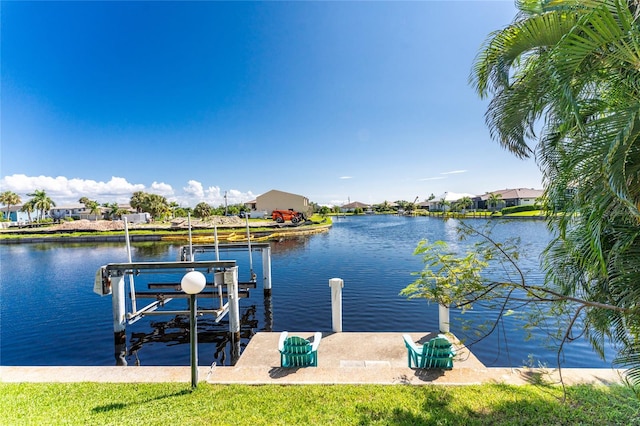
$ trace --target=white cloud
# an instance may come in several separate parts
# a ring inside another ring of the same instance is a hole
[[[350,176],[342,176],[340,177],[338,178],[343,180],[346,179],[351,179],[354,177]]]
[[[174,194],[174,192],[172,186],[163,182],[156,182],[154,181],[151,186],[150,191],[152,193],[168,197]]]
[[[142,191],[165,196],[170,201],[176,201],[180,205],[193,207],[203,201],[215,207],[223,205],[225,192],[218,186],[211,186],[205,189],[202,183],[195,180],[189,180],[187,186],[183,187],[181,192],[177,193],[169,183],[154,181],[148,188],[143,184],[129,182],[123,177],[113,177],[107,182],[76,178],[41,176],[27,176],[23,174],[16,174],[0,179],[0,191],[12,191],[21,196],[23,202],[30,198],[26,195],[37,190],[45,190],[47,194],[58,206],[72,204],[76,204],[82,196],[102,203],[106,202],[110,203],[115,202],[124,204],[128,203],[133,193],[137,191]],[[226,191],[228,205],[243,203],[255,199],[256,195],[249,191],[245,192],[235,189]]]
[[[55,177],[45,176],[27,176],[23,174],[14,174],[0,179],[0,186],[3,191],[13,191],[20,195],[24,201],[28,198],[27,194],[39,190],[45,190],[56,204],[76,204],[81,197],[86,197],[103,202],[117,202],[121,203],[128,202],[132,193],[136,191],[141,191],[145,189],[144,184],[133,184],[120,177],[113,177],[107,182],[100,182],[93,180],[75,178],[69,179],[62,176]]]
[[[422,178],[418,180],[420,181],[426,181],[437,180],[446,179],[445,177],[439,176],[440,177],[436,177]]]
[[[199,198],[201,202],[204,197],[204,192],[202,184],[200,182],[193,180],[189,180],[188,182],[188,186],[183,188],[184,191],[189,195],[193,197],[198,198]]]
[[[228,191],[227,198],[229,204],[233,204],[244,203],[248,201],[255,200],[257,196],[250,191],[246,192],[240,192],[242,191],[232,189]]]
[[[206,199],[208,203],[214,205],[214,206],[224,204],[224,196],[221,192],[220,186],[213,186],[206,189]],[[227,198],[227,204],[233,204],[229,202]]]
[[[180,205],[193,207],[202,201],[214,207],[225,206],[225,192],[218,186],[211,186],[205,189],[201,182],[190,180],[187,187],[182,188],[187,195],[181,196],[176,198]],[[243,203],[255,199],[257,196],[250,191],[244,192],[234,189],[226,191],[227,200],[226,201],[227,205]]]
[[[440,173],[443,175],[454,174],[466,173],[468,171],[466,170],[453,170],[455,171],[444,172]]]

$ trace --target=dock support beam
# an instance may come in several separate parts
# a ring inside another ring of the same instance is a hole
[[[439,328],[440,332],[445,333],[450,332],[450,316],[449,307],[441,304],[439,304]]]
[[[117,366],[127,366],[126,355],[126,317],[125,294],[125,283],[123,275],[111,276],[112,294],[112,307],[113,317],[115,356]]]
[[[229,309],[229,330],[232,337],[240,338],[240,323],[239,308],[238,285],[238,268],[237,266],[229,268],[224,272],[224,280],[227,287],[227,293]]]
[[[333,332],[342,332],[342,289],[344,286],[344,281],[339,278],[333,278],[329,280],[329,285],[331,288],[332,319],[332,324]]]
[[[263,277],[263,288],[265,296],[270,296],[272,287],[271,276],[271,247],[267,246],[262,249]]]

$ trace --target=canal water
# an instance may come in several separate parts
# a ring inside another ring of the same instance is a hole
[[[335,218],[330,232],[271,242],[273,291],[271,297],[265,298],[261,287],[262,263],[259,253],[254,253],[252,263],[260,284],[246,298],[240,299],[241,339],[239,347],[229,342],[227,319],[216,324],[209,315],[199,318],[199,365],[232,365],[253,334],[262,331],[332,331],[329,278],[343,278],[343,332],[428,332],[438,330],[438,307],[423,300],[409,300],[398,293],[416,278],[412,273],[422,270],[421,259],[412,253],[420,240],[445,240],[455,247],[461,247],[456,230],[459,221],[423,217],[373,216]],[[100,265],[128,261],[124,244],[50,243],[36,244],[0,245],[0,365],[49,366],[53,365],[106,366],[115,365],[111,297],[93,294],[93,278]],[[132,365],[189,365],[188,317],[182,315],[146,316],[127,328],[127,364]],[[521,328],[523,324],[510,316],[496,332],[470,347],[475,355],[488,366],[556,365],[556,353],[543,338],[547,333],[534,331],[532,339]],[[530,282],[540,282],[539,255],[551,237],[543,221],[496,221],[492,223],[492,236],[498,241],[518,235],[522,241],[520,264]],[[600,359],[584,339],[569,344],[562,358],[563,367],[610,367],[614,350],[608,347],[606,362]],[[474,340],[475,324],[493,315],[493,310],[479,306],[463,314],[452,310],[451,331],[469,342]],[[180,247],[169,243],[132,243],[134,262],[179,260]],[[221,252],[221,260],[234,259],[238,261],[240,282],[249,280],[249,257],[247,253]],[[169,309],[186,309],[186,299],[175,299]],[[475,227],[485,227],[486,220],[465,221]],[[199,256],[196,260],[213,260],[213,253]],[[199,301],[199,306],[204,309],[209,301]],[[138,308],[149,300],[138,300]]]

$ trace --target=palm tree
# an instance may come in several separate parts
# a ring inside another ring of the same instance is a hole
[[[210,217],[212,212],[211,206],[208,204],[204,202],[199,202],[195,207],[193,211],[194,216],[198,217],[202,219],[206,219]]]
[[[108,210],[107,210],[105,215],[107,219],[113,220],[119,218],[123,213],[124,209],[120,208],[117,202],[112,202],[114,203],[105,203],[101,206],[110,209]]]
[[[33,208],[38,212],[38,216],[39,220],[44,219],[45,215],[50,209],[56,205],[47,195],[45,190],[35,190],[34,193],[28,194],[28,196],[33,197],[31,201],[33,202]]]
[[[173,218],[177,217],[176,214],[178,210],[179,208],[180,210],[180,205],[175,201],[173,201],[169,203],[169,208],[171,211],[171,217]]]
[[[170,210],[169,204],[165,197],[157,194],[147,194],[144,200],[142,207],[143,211],[149,212],[154,219],[161,219],[171,213],[171,208]]]
[[[501,202],[502,204],[502,194],[498,193],[492,193],[488,196],[487,201],[487,203],[493,212]]]
[[[32,221],[31,212],[32,214],[35,210],[34,204],[33,200],[29,200],[29,201],[23,204],[21,208],[21,212],[26,212],[28,216],[29,223],[33,222]]]
[[[146,198],[148,198],[148,194],[147,194],[142,191],[137,191],[132,194],[132,196],[130,200],[130,206],[134,209],[135,209],[137,213],[139,213],[143,212],[143,207],[146,201]]]
[[[553,209],[562,206],[565,214],[549,217],[550,227],[559,227],[558,236],[547,249],[544,260],[548,284],[569,297],[579,295],[603,306],[616,306],[616,309],[597,308],[578,309],[569,325],[576,328],[579,322],[595,348],[601,352],[605,338],[611,339],[621,347],[616,362],[621,365],[629,365],[628,376],[634,383],[640,383],[640,335],[636,325],[640,323],[640,236],[637,225],[640,218],[640,68],[640,40],[639,5],[637,0],[557,1],[520,0],[515,3],[521,11],[511,25],[490,35],[475,62],[471,82],[481,97],[493,96],[485,116],[492,137],[518,157],[528,157],[535,154],[544,176],[546,205]]]
[[[93,200],[91,200],[87,197],[84,196],[79,199],[79,202],[83,204],[90,215],[95,215],[96,217],[96,221],[98,218],[98,214],[101,212],[100,205],[97,201]]]
[[[10,220],[10,210],[11,206],[15,206],[21,204],[21,199],[19,195],[11,191],[6,191],[0,194],[0,203],[7,206],[6,214],[6,218]]]
[[[86,207],[89,211],[89,215],[94,215],[96,221],[99,220],[99,216],[102,212],[100,204],[96,201],[90,200],[85,204]]]
[[[473,206],[473,202],[470,197],[466,196],[464,196],[456,202],[458,206],[462,211],[464,213],[466,209],[472,206]]]

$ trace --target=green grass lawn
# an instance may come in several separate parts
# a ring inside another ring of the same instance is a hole
[[[567,401],[562,402],[562,389],[556,386],[535,385],[513,386],[495,384],[467,386],[300,385],[296,386],[264,385],[260,386],[200,384],[192,393],[188,384],[167,383],[161,384],[109,384],[87,383],[61,384],[14,384],[2,383],[0,387],[2,395],[0,425],[40,424],[201,425],[431,425],[640,425],[640,402],[628,387],[616,386],[569,386]]]

